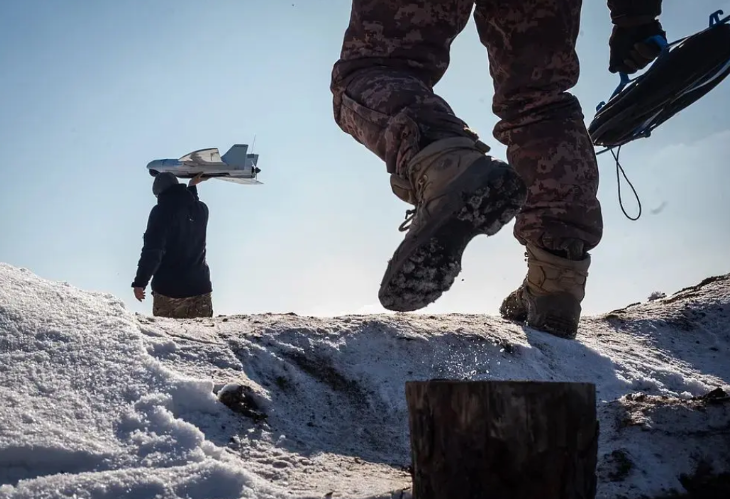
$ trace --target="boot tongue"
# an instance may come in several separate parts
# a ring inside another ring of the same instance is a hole
[[[482,152],[482,153],[487,154],[491,151],[491,147],[489,146],[485,143],[480,140],[477,139],[475,142],[475,147]]]
[[[407,203],[415,206],[416,204],[415,194],[409,181],[391,173],[390,181],[392,192],[400,199]]]

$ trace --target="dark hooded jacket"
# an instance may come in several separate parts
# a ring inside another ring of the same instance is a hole
[[[196,186],[188,187],[183,184],[177,184],[162,192],[158,197],[157,205],[151,209],[144,238],[144,243],[133,287],[145,288],[152,277],[151,286],[152,292],[174,298],[180,298],[201,295],[212,291],[209,268],[206,261],[206,245],[207,225],[209,213],[207,205],[199,200]]]

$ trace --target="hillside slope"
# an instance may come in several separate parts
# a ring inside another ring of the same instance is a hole
[[[410,379],[440,378],[587,381],[597,383],[601,429],[598,498],[657,498],[699,487],[700,478],[730,471],[730,406],[721,391],[730,392],[730,275],[714,278],[672,296],[584,320],[578,341],[563,340],[492,317],[472,315],[425,316],[421,315],[355,316],[326,319],[281,315],[234,316],[180,321],[131,314],[117,298],[38,278],[28,271],[0,263],[0,398],[0,497],[157,498],[321,498],[331,492],[334,499],[407,497],[409,452],[403,383]],[[241,390],[219,390],[228,383],[240,383]]]

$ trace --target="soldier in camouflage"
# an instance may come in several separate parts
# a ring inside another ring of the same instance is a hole
[[[461,269],[461,258],[468,243],[478,234],[493,235],[516,216],[514,235],[526,248],[528,271],[524,282],[502,303],[502,316],[569,339],[576,336],[590,260],[589,252],[599,244],[603,230],[601,209],[597,194],[599,176],[596,157],[579,101],[567,91],[579,80],[579,63],[575,49],[580,23],[582,0],[353,0],[349,26],[345,33],[340,59],[333,66],[331,85],[335,120],[340,128],[384,161],[394,195],[413,206],[399,230],[407,233],[387,266],[378,295],[383,306],[393,311],[412,311],[425,307],[450,288]],[[508,163],[489,156],[489,148],[433,89],[448,68],[450,45],[467,24],[472,9],[480,39],[487,50],[494,87],[493,110],[500,119],[494,130],[494,137],[507,146]],[[630,73],[646,66],[659,52],[642,42],[650,35],[663,33],[658,22],[662,0],[608,0],[615,28],[610,41],[610,70]]]
[[[197,185],[207,179],[200,174],[190,180],[187,186],[179,183],[176,176],[168,172],[157,174],[153,183],[152,190],[157,199],[157,203],[150,212],[141,253],[132,287],[135,298],[140,302],[145,299],[147,285],[151,284],[153,300],[153,315],[158,317],[181,318],[212,317],[212,283],[206,257],[207,226],[209,215],[209,208],[199,197]]]

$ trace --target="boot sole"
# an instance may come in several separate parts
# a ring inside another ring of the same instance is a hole
[[[486,157],[480,159],[466,172],[457,179],[453,188],[463,192],[461,198],[446,204],[433,216],[436,221],[414,239],[402,241],[389,263],[380,286],[379,299],[382,306],[390,311],[409,312],[421,309],[437,300],[442,294],[450,289],[461,270],[461,264],[464,251],[473,238],[481,234],[492,236],[513,219],[523,206],[527,196],[527,188],[515,171],[502,162],[498,163]]]

